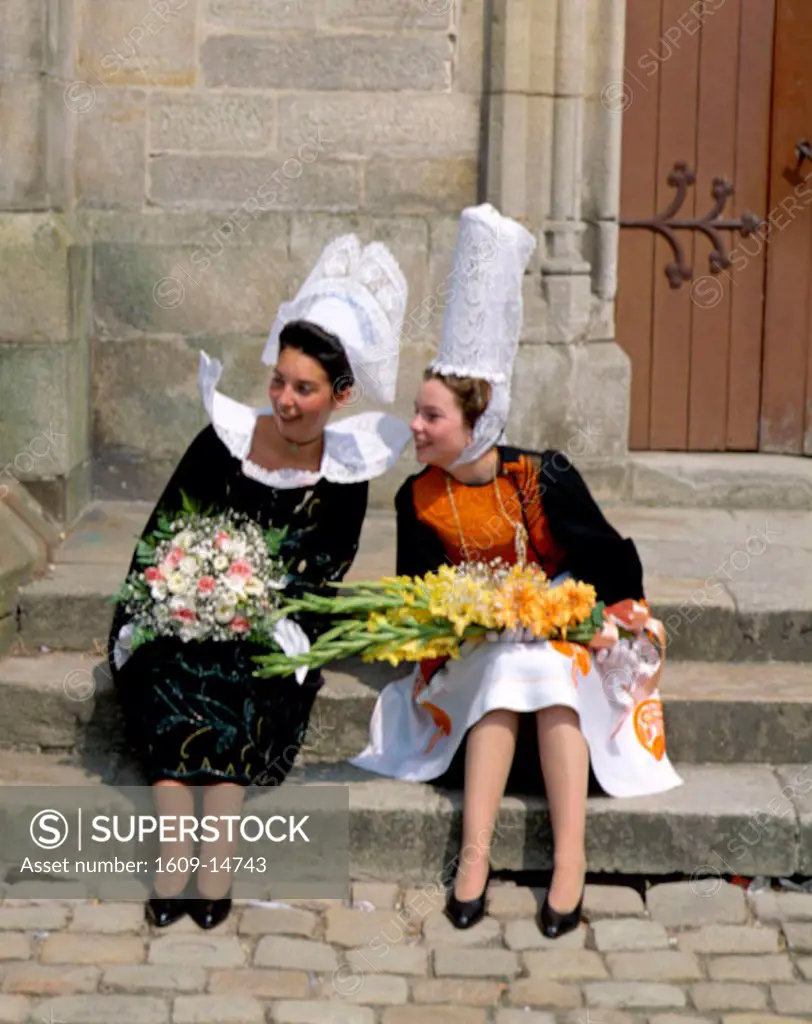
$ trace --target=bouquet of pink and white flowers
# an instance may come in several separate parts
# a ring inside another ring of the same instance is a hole
[[[160,636],[177,637],[183,641],[243,639],[273,645],[274,625],[268,625],[270,614],[280,603],[281,592],[289,578],[279,553],[286,530],[264,530],[252,520],[233,513],[200,514],[184,496],[184,509],[174,520],[160,514],[156,531],[139,541],[135,556],[140,568],[130,574],[114,600],[124,602],[132,625],[131,651],[141,644]]]

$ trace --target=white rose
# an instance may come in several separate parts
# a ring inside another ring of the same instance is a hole
[[[240,559],[244,557],[247,550],[247,546],[244,540],[240,539],[234,539],[230,542],[229,553],[233,559]]]
[[[225,603],[221,603],[215,608],[214,615],[215,621],[221,624],[226,624],[230,622],[234,616],[235,611],[233,606]]]
[[[222,572],[227,569],[230,564],[229,558],[223,554],[217,554],[213,560],[213,567],[215,571]]]
[[[167,587],[170,593],[177,594],[186,590],[189,582],[187,578],[179,571],[173,571],[169,576],[167,580]]]
[[[261,580],[255,577],[251,577],[244,582],[244,593],[249,596],[259,596],[263,594],[265,590],[265,586]]]
[[[162,601],[166,598],[168,593],[166,583],[162,581],[159,581],[151,586],[151,596],[153,600]]]
[[[194,541],[193,533],[189,530],[184,530],[178,533],[174,539],[174,545],[180,548],[185,549],[192,545]]]
[[[183,558],[178,567],[179,571],[186,576],[194,576],[198,571],[199,566],[196,558],[190,555],[188,555]]]
[[[223,585],[231,592],[237,595],[241,595],[247,592],[245,589],[246,581],[243,577],[236,575],[230,575],[223,578]]]

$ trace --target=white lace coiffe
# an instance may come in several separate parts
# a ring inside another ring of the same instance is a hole
[[[288,489],[313,485],[322,478],[335,483],[354,483],[373,479],[390,469],[401,455],[411,436],[408,425],[397,417],[379,412],[361,413],[328,426],[324,433],[324,449],[319,470],[311,471],[291,468],[267,470],[248,458],[258,417],[273,414],[272,407],[255,408],[236,401],[218,391],[217,385],[222,374],[222,364],[201,351],[198,382],[204,405],[217,435],[232,455],[240,461],[245,475],[267,486]]]

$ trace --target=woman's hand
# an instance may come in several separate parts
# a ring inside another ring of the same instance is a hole
[[[617,626],[612,622],[604,622],[600,631],[596,633],[590,641],[588,646],[592,650],[603,650],[610,649],[616,645],[619,640],[619,631]]]

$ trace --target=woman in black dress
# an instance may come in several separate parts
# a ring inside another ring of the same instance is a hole
[[[355,557],[367,503],[369,481],[393,465],[409,437],[402,422],[381,413],[363,413],[328,427],[330,417],[361,387],[379,400],[392,401],[397,370],[397,347],[390,344],[402,322],[406,298],[405,280],[390,253],[377,242],[362,249],[355,236],[346,236],[330,244],[295,300],[282,306],[262,359],[274,365],[269,387],[270,407],[254,410],[217,392],[221,366],[201,352],[200,386],[211,423],[200,432],[184,454],[144,528],[144,536],[155,530],[159,513],[180,513],[183,493],[204,509],[245,514],[262,527],[288,528],[280,555],[288,564],[295,588],[320,587],[343,578]],[[264,650],[243,640],[186,642],[163,636],[126,652],[129,630],[125,605],[117,605],[110,635],[110,662],[129,733],[153,790],[159,813],[194,815],[193,786],[206,786],[203,813],[236,813],[246,785],[279,785],[288,775],[301,745],[321,676],[310,671],[301,684],[293,675],[272,681],[253,678],[253,656]],[[158,878],[146,908],[148,920],[163,927],[188,912],[205,929],[222,921],[230,910],[230,877],[222,872],[207,873],[201,865],[193,892],[184,873]],[[162,854],[187,857],[192,851],[180,844],[162,844]],[[312,636],[325,625],[300,617],[299,625]],[[381,360],[382,346],[388,346],[387,359]],[[137,567],[134,553],[129,572]]]

